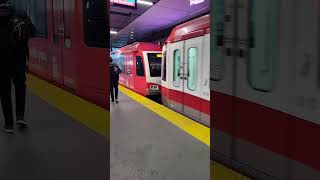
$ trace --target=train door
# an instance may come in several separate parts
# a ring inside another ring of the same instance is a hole
[[[293,159],[299,159],[300,163],[304,162],[308,168],[302,168],[293,161],[291,161],[292,173],[293,180],[306,179],[320,179],[319,164],[319,156],[320,146],[313,140],[308,140],[319,136],[320,131],[319,130],[320,118],[319,120],[320,110],[320,55],[319,51],[320,45],[320,11],[319,13],[320,2],[308,0],[305,1],[296,1],[295,7],[296,5],[295,14],[294,28],[292,39],[294,39],[295,51],[292,51],[292,58],[288,64],[292,70],[290,76],[290,82],[292,82],[292,89],[288,92],[291,96],[292,108],[291,113],[299,119],[292,122],[292,127],[295,127],[291,134],[290,139],[292,143],[292,156]]]
[[[211,44],[210,48],[211,54],[210,72],[211,100],[211,115],[210,119],[211,133],[211,158],[222,164],[226,162],[220,162],[218,161],[221,155],[231,159],[233,150],[232,126],[234,113],[233,104],[234,66],[234,60],[231,55],[231,51],[234,46],[233,37],[234,21],[235,17],[233,8],[236,0],[215,0],[213,3],[213,18],[211,18],[213,31],[211,35]]]
[[[183,113],[192,118],[200,121],[201,115],[201,102],[200,97],[202,88],[201,81],[201,73],[203,73],[201,64],[203,60],[203,48],[204,36],[191,39],[185,41],[184,52],[184,56],[182,64],[183,64],[183,74],[182,78],[183,82]]]
[[[73,39],[71,34],[72,30],[72,23],[74,4],[74,0],[63,0],[63,13],[64,11],[63,17],[64,17],[63,21],[64,23],[62,41],[63,39],[63,54],[64,84],[65,86],[71,89],[75,89],[76,66],[75,59],[75,55],[74,57],[72,46],[73,48]]]
[[[234,50],[235,64],[234,95],[235,99],[234,103],[235,115],[234,121],[235,127],[234,131],[237,135],[237,139],[234,143],[234,149],[236,153],[235,159],[253,168],[258,169],[267,174],[282,179],[290,179],[288,176],[288,162],[286,158],[277,158],[271,151],[275,152],[284,157],[289,153],[288,145],[289,125],[283,116],[278,115],[276,111],[288,111],[288,95],[286,90],[289,86],[285,83],[288,82],[286,70],[283,69],[276,74],[275,67],[286,67],[281,65],[286,59],[282,57],[280,61],[278,51],[284,49],[279,47],[279,29],[279,18],[280,4],[279,0],[258,1],[254,0],[237,0],[237,5],[235,10],[238,15],[235,21],[236,26],[235,31],[236,46]],[[250,124],[254,129],[249,130],[246,124]],[[264,139],[267,133],[268,140]],[[266,157],[269,162],[264,162]],[[259,147],[252,145],[257,143]],[[275,110],[270,111],[267,107]],[[271,130],[272,134],[268,134]],[[249,145],[245,143],[252,143]]]
[[[63,84],[63,80],[64,79],[63,74],[64,73],[63,68],[63,49],[64,29],[63,4],[63,0],[53,0],[52,3],[52,18],[53,25],[52,50],[53,54],[52,55],[52,76],[53,81],[58,82],[56,83]]]
[[[134,89],[134,75],[133,77],[134,70],[133,59],[133,55],[132,53],[129,57],[129,84],[131,89]]]
[[[200,122],[210,127],[210,103],[209,105],[210,99],[210,34],[204,35],[202,55],[203,54],[201,62],[201,69],[202,69],[199,74],[201,78],[201,79],[200,83],[202,88],[200,93],[201,103],[201,115]]]
[[[179,112],[183,112],[183,97],[184,99],[183,93],[184,79],[183,81],[184,75],[183,76],[184,70],[184,60],[183,62],[184,56],[184,43],[182,40],[181,42],[177,42],[172,44],[168,44],[168,52],[169,58],[167,59],[171,60],[171,64],[172,70],[168,71],[172,73],[169,74],[171,80],[171,76],[173,81],[169,81],[170,85],[169,86],[171,90],[168,91],[168,96],[169,102],[168,100],[169,107]]]
[[[141,94],[147,93],[146,92],[146,81],[145,68],[143,58],[141,55],[142,54],[135,54],[134,58],[135,64],[134,62],[135,69],[134,80],[135,78],[134,82],[134,86],[135,90]]]
[[[131,72],[130,73],[129,63],[128,56],[126,53],[124,56],[125,71],[125,86],[129,88],[130,87],[129,80],[129,75]]]
[[[214,16],[214,32],[215,34],[212,46],[213,61],[211,75],[213,92],[213,119],[212,126],[214,130],[212,134],[212,146],[211,157],[222,164],[229,165],[234,169],[238,171],[247,173],[255,179],[263,179],[267,176],[272,179],[269,175],[283,179],[289,179],[286,177],[288,161],[278,158],[274,154],[265,149],[265,147],[275,147],[286,150],[288,146],[286,137],[288,137],[286,124],[282,124],[281,116],[277,118],[279,126],[284,126],[284,129],[275,128],[277,125],[271,125],[272,119],[267,118],[273,116],[266,106],[274,108],[272,104],[280,104],[285,108],[287,98],[284,93],[286,88],[286,83],[277,84],[277,90],[274,89],[275,83],[274,70],[275,62],[279,62],[276,50],[278,44],[277,39],[279,4],[278,0],[261,1],[251,0],[216,0],[214,6],[216,14]],[[278,82],[287,82],[280,78]],[[232,161],[236,161],[240,164],[232,164]],[[274,138],[274,134],[280,135]]]

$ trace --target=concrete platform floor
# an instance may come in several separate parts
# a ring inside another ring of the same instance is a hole
[[[125,95],[120,93],[119,98],[120,104],[111,103],[111,142],[110,147],[111,159],[111,180],[208,180],[210,177],[210,158],[209,147],[178,128],[166,120],[161,118],[151,111],[131,99]]]
[[[40,179],[45,180],[105,180],[109,179],[109,144],[105,138],[95,133],[79,123],[73,120],[61,112],[53,108],[36,96],[28,92],[27,99],[26,118],[31,127],[23,131],[18,131],[14,134],[7,134],[0,130],[0,180],[16,180],[25,179],[36,180]],[[3,117],[1,109],[0,112],[0,122],[3,123]]]

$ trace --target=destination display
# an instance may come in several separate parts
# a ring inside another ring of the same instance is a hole
[[[135,8],[137,3],[137,0],[110,0],[111,5],[117,5],[130,7]]]

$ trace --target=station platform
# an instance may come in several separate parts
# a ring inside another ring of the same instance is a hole
[[[86,180],[91,179],[100,180],[105,180],[109,178],[109,142],[105,135],[107,132],[103,133],[107,128],[94,128],[102,125],[100,124],[91,124],[88,118],[81,115],[75,109],[87,112],[82,108],[86,108],[96,114],[93,119],[103,115],[108,114],[99,108],[43,81],[32,76],[28,76],[28,89],[26,101],[26,119],[29,123],[29,128],[22,130],[16,129],[15,134],[7,134],[0,130],[0,179],[37,179],[56,180],[71,179]],[[2,111],[0,109],[0,122],[3,123]],[[103,119],[107,120],[106,115]],[[89,113],[88,116],[93,115]]]
[[[111,103],[110,110],[111,116],[110,123],[112,128],[110,134],[112,140],[110,146],[110,174],[112,180],[151,180],[176,180],[181,179],[185,180],[206,179],[210,179],[210,152],[209,148],[210,136],[210,129],[191,120],[169,109],[129,90],[120,86],[119,100],[119,104]]]

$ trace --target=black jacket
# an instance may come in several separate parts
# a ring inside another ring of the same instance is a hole
[[[16,11],[13,6],[1,4],[0,7],[0,40],[1,38],[0,47],[0,66],[1,64],[0,70],[6,68],[6,72],[13,72],[19,71],[23,72],[26,68],[26,59],[29,59],[29,53],[28,42],[30,38],[34,37],[36,30],[30,18],[25,11]],[[27,25],[23,27],[24,36],[23,40],[14,41],[16,35],[13,30],[15,26],[14,25],[14,18],[20,18]]]
[[[13,63],[11,60],[12,54],[14,53],[11,46],[9,45],[10,43],[10,32],[11,34],[10,20],[13,14],[14,14],[14,10],[8,6],[0,5],[0,53],[0,76],[2,77],[10,73],[12,69]]]
[[[119,74],[122,72],[118,65],[116,64],[111,63],[110,66],[110,81],[111,85],[118,84],[119,78]]]

